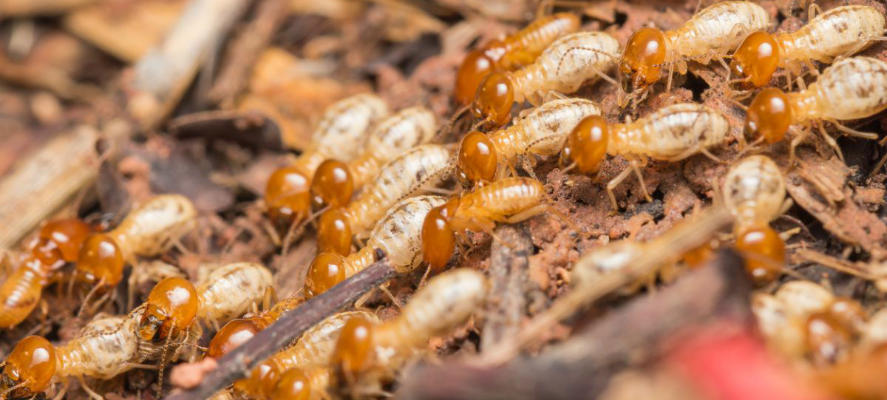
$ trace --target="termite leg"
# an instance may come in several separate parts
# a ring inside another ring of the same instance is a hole
[[[817,130],[825,141],[836,153],[841,161],[844,162],[844,157],[842,152],[840,148],[834,138],[825,131],[824,124],[820,121],[815,122]]]
[[[606,188],[613,210],[613,212],[617,212],[619,208],[613,190],[619,185],[628,177],[631,172],[631,168],[625,168],[615,177],[607,183]]]
[[[639,181],[643,194],[647,202],[653,201],[648,191],[640,168],[646,165],[646,162],[640,162],[636,160],[632,160],[630,163],[630,168],[636,175]]]
[[[789,146],[789,165],[792,166],[794,165],[796,158],[796,149],[800,144],[809,134],[809,128],[799,130],[792,127],[788,128],[793,134],[793,138]]]
[[[91,389],[85,382],[82,376],[78,376],[77,378],[79,382],[82,389],[88,394],[91,399],[96,400],[103,400],[103,397]]]
[[[826,119],[825,121],[833,124],[836,128],[849,135],[855,137],[872,140],[878,140],[878,135],[875,133],[867,132],[863,132],[855,130],[844,125],[836,120]]]

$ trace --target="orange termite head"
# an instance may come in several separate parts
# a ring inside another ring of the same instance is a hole
[[[321,207],[324,205],[329,205],[333,207],[341,207],[347,204],[350,200],[354,189],[353,180],[347,164],[337,160],[329,159],[321,163],[316,170],[311,183],[311,188],[312,200],[316,206]]]
[[[768,225],[747,228],[737,234],[736,247],[745,259],[745,268],[756,284],[763,285],[772,282],[781,275],[785,260],[785,244],[778,234]]]
[[[494,123],[498,126],[504,125],[510,120],[511,114],[511,109],[514,102],[514,87],[508,73],[495,72],[488,75],[480,85],[477,90],[472,108],[473,115],[478,118],[483,118]]]
[[[249,317],[244,319],[235,319],[225,324],[214,336],[210,342],[205,356],[218,359],[247,341],[257,334],[262,328],[261,324],[256,320]]]
[[[286,371],[281,377],[270,397],[271,400],[307,400],[311,398],[311,391],[310,380],[302,369],[297,367],[293,367]]]
[[[780,48],[773,35],[763,31],[759,31],[751,34],[743,41],[733,55],[732,60],[730,65],[733,72],[738,75],[746,77],[750,83],[757,87],[765,86],[770,80],[773,73],[779,65],[780,53]]]
[[[267,181],[265,192],[265,200],[269,215],[275,225],[286,227],[308,215],[311,206],[310,181],[298,168],[290,166],[275,170]]]
[[[459,198],[454,198],[444,204],[431,209],[426,216],[423,225],[421,233],[422,251],[424,261],[428,262],[429,266],[436,271],[442,270],[452,256],[455,249],[455,232],[450,223],[450,219],[454,214],[459,203]]]
[[[352,232],[349,220],[341,208],[333,208],[323,213],[319,219],[317,237],[317,249],[318,253],[327,252],[337,253],[343,256],[348,255],[351,250],[351,244]]]
[[[763,137],[766,142],[773,143],[783,140],[793,119],[790,101],[787,95],[779,89],[775,88],[765,88],[757,95],[748,108],[746,118],[745,127],[747,132],[756,137]]]
[[[459,172],[459,178],[474,182],[488,182],[494,180],[498,164],[498,156],[494,145],[487,135],[478,131],[473,131],[464,136],[461,142],[457,161]]]
[[[54,346],[45,339],[38,336],[27,336],[19,341],[9,354],[0,374],[0,394],[5,394],[11,389],[10,398],[26,398],[35,396],[47,389],[56,369],[57,360]]]
[[[328,290],[346,279],[344,266],[345,262],[345,258],[336,253],[324,252],[316,256],[309,267],[305,282],[305,296],[309,298],[316,296]]]
[[[853,338],[851,332],[838,320],[830,313],[826,311],[819,311],[808,316],[805,326],[805,345],[807,350],[815,362],[826,364],[832,364],[844,358],[851,347],[853,342]]]
[[[607,147],[610,134],[608,122],[603,117],[593,115],[585,118],[574,128],[568,136],[563,151],[563,157],[575,163],[577,169],[584,174],[595,174],[599,169],[601,164],[607,153]]]
[[[106,286],[114,286],[118,284],[122,278],[123,274],[123,268],[125,263],[124,256],[117,242],[112,236],[103,233],[99,233],[88,236],[80,249],[76,267],[79,276],[86,281],[92,284],[96,284],[100,283]]]
[[[66,262],[73,262],[77,260],[81,248],[86,239],[93,231],[90,225],[77,218],[67,218],[49,221],[40,230],[38,236],[28,247],[33,252],[47,265],[51,265],[60,260]]]
[[[477,49],[468,53],[464,59],[457,72],[454,93],[456,99],[460,104],[469,105],[474,98],[478,88],[484,78],[497,69],[496,63],[486,55],[484,49]]]
[[[372,360],[373,338],[373,332],[374,324],[365,318],[357,316],[347,320],[341,331],[335,347],[332,360],[334,365],[341,368],[344,373],[351,376],[365,370],[369,367]]]
[[[187,329],[197,314],[199,302],[196,290],[191,282],[185,279],[177,277],[169,277],[158,282],[149,294],[146,304],[146,308],[139,325],[139,334],[143,340],[157,340],[167,338],[174,330],[179,331]]]
[[[277,386],[284,371],[275,363],[269,360],[265,360],[254,367],[250,372],[247,378],[235,382],[234,387],[237,390],[256,398],[266,398],[271,395]]]
[[[630,75],[634,87],[643,87],[654,83],[661,78],[661,69],[666,60],[667,46],[666,37],[660,29],[646,27],[638,30],[631,36],[624,50],[620,67],[623,73]]]

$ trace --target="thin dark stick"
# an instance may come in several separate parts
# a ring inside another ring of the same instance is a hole
[[[392,278],[396,273],[386,260],[380,260],[326,292],[305,302],[299,307],[284,314],[278,321],[259,333],[253,338],[220,359],[218,368],[206,376],[201,385],[193,389],[172,394],[166,397],[167,400],[198,400],[208,398],[219,390],[229,385],[235,380],[244,376],[256,364],[294,341],[307,329],[339,310],[349,305],[372,288]]]
[[[489,273],[491,284],[490,296],[487,301],[487,307],[484,314],[485,319],[481,341],[481,350],[492,346],[506,337],[514,336],[519,331],[521,320],[525,317],[526,301],[529,284],[528,280],[529,256],[533,251],[533,245],[528,233],[521,226],[503,225],[496,228],[491,251]]]

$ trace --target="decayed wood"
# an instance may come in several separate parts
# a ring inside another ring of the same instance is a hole
[[[35,153],[23,159],[0,183],[0,248],[10,248],[40,223],[44,219],[67,203],[74,195],[92,183],[96,179],[99,162],[95,147],[99,134],[93,127],[81,126],[68,133],[64,133],[53,139]]]
[[[131,90],[128,106],[129,112],[146,128],[156,127],[174,108],[200,68],[221,43],[228,32],[250,3],[250,0],[193,0],[187,7],[175,25],[160,44],[139,60],[135,66],[130,80],[127,84]]]
[[[601,393],[612,376],[629,365],[654,358],[667,349],[663,344],[671,337],[716,319],[727,318],[745,323],[750,321],[749,298],[752,286],[744,271],[742,258],[733,251],[725,250],[706,267],[688,274],[673,285],[634,300],[626,306],[614,310],[587,330],[575,334],[565,342],[552,346],[536,357],[521,357],[501,366],[477,366],[462,361],[437,365],[422,365],[404,375],[404,380],[395,397],[414,399],[559,399],[594,398]]]
[[[24,16],[54,14],[59,14],[71,9],[96,2],[98,0],[4,0],[0,2],[0,17],[15,16]]]
[[[62,21],[65,28],[74,34],[116,57],[127,62],[135,62],[160,41],[182,12],[186,0],[142,0],[130,4],[125,13],[109,11],[107,5],[103,4],[80,8],[65,16]]]
[[[263,0],[257,9],[256,15],[249,25],[238,36],[230,47],[218,77],[208,94],[208,98],[213,102],[221,104],[223,108],[231,108],[234,104],[234,98],[245,86],[250,72],[254,63],[263,49],[267,47],[273,35],[288,15],[289,0]]]
[[[483,329],[484,334],[481,339],[481,348],[486,349],[504,338],[512,336],[517,332],[526,307],[526,299],[525,294],[528,284],[528,257],[533,251],[533,246],[529,236],[525,230],[518,226],[502,225],[496,229],[491,251],[491,257],[490,266],[488,271],[491,283],[490,295],[484,315],[486,320]]]
[[[220,359],[218,368],[206,376],[201,385],[193,389],[170,395],[166,400],[194,400],[205,399],[247,373],[253,366],[295,340],[307,329],[337,311],[349,305],[366,292],[393,277],[396,273],[387,261],[383,259],[376,262],[367,268],[324,293],[307,301],[297,308],[286,313],[276,322],[242,345]]]
[[[859,206],[853,199],[853,191],[847,184],[851,170],[837,158],[825,159],[811,151],[799,151],[799,165],[787,173],[787,190],[795,202],[820,221],[824,228],[846,243],[859,247],[869,252],[875,260],[887,260],[887,225],[876,215]]]
[[[188,114],[171,120],[169,124],[169,130],[172,135],[183,138],[195,137],[228,140],[244,145],[262,149],[279,150],[284,149],[280,129],[276,123],[262,112],[250,110],[232,110],[228,111],[210,111]]]

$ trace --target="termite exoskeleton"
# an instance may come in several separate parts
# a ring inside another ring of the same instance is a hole
[[[157,354],[159,348],[149,343],[141,342],[135,333],[144,308],[140,307],[125,316],[113,316],[96,318],[83,328],[77,337],[60,346],[56,347],[42,337],[29,336],[19,341],[10,353],[0,374],[0,394],[9,394],[13,398],[25,398],[34,396],[48,389],[53,378],[64,379],[70,377],[89,377],[108,379],[133,368],[138,364]]]
[[[457,101],[465,106],[474,99],[479,85],[486,76],[495,71],[504,70],[512,70],[533,62],[546,47],[557,38],[564,34],[576,31],[580,24],[579,18],[575,15],[568,13],[559,13],[537,19],[521,30],[500,40],[494,40],[480,48],[469,52],[463,60],[457,72],[455,87],[453,93]]]
[[[645,88],[661,79],[662,68],[666,65],[669,69],[667,89],[670,91],[672,72],[676,66],[679,74],[685,74],[687,69],[687,61],[691,60],[707,64],[713,59],[726,57],[732,51],[752,32],[766,30],[770,24],[768,13],[759,5],[746,1],[724,1],[712,5],[700,11],[680,27],[674,30],[664,31],[649,27],[640,29],[633,34],[626,45],[622,54],[621,71],[630,76],[633,88]]]
[[[303,302],[303,296],[291,296],[277,303],[269,309],[258,314],[240,319],[235,319],[228,322],[214,335],[207,348],[206,357],[219,358],[253,337],[257,333],[265,328],[274,322],[285,312],[295,308]]]
[[[433,268],[439,270],[445,266],[453,254],[455,246],[455,234],[470,231],[481,231],[492,235],[496,222],[505,223],[514,223],[526,220],[547,210],[551,210],[543,184],[534,178],[514,177],[499,180],[459,197],[455,197],[443,204],[432,209],[425,218],[421,232],[421,241],[423,258]]]
[[[387,115],[389,111],[388,106],[382,99],[372,94],[359,94],[336,102],[326,109],[315,129],[311,144],[292,165],[274,171],[267,182],[264,196],[269,215],[276,224],[288,225],[307,216],[311,208],[310,181],[316,169],[325,159],[332,158],[348,161],[355,157],[362,148],[364,134],[376,123]]]
[[[502,167],[511,165],[518,156],[533,154],[542,155],[556,155],[566,136],[582,119],[591,115],[600,115],[600,109],[593,101],[577,98],[548,101],[524,117],[516,120],[512,126],[489,134],[473,131],[468,134],[462,139],[458,155],[458,165],[461,178],[474,182],[493,181]]]
[[[343,326],[352,319],[359,318],[363,320],[378,321],[377,317],[371,313],[363,311],[352,311],[339,313],[328,317],[308,330],[298,339],[294,345],[277,353],[263,361],[253,368],[246,378],[235,382],[234,389],[257,398],[266,398],[273,393],[285,372],[292,368],[309,368],[328,364]]]
[[[511,110],[513,103],[528,100],[534,104],[540,104],[545,94],[555,92],[566,94],[575,92],[585,83],[600,77],[606,77],[605,73],[617,65],[619,46],[618,41],[610,35],[600,32],[579,32],[562,37],[551,44],[534,63],[514,72],[492,73],[478,87],[472,110],[476,117],[483,118],[501,126],[511,120]]]
[[[143,340],[156,342],[169,337],[171,333],[188,331],[192,327],[195,319],[211,324],[221,324],[250,310],[254,305],[261,304],[268,299],[273,282],[270,272],[260,264],[242,262],[224,265],[212,271],[196,287],[185,279],[176,277],[167,278],[159,282],[151,291],[145,304],[146,310],[139,323],[138,332]]]
[[[435,114],[424,107],[413,107],[403,110],[383,120],[370,132],[362,153],[347,164],[337,160],[325,160],[317,169],[311,183],[311,190],[315,204],[327,204],[333,207],[342,207],[350,201],[353,192],[374,178],[382,166],[411,148],[429,142],[435,134],[436,122]]]
[[[782,213],[786,205],[786,185],[781,170],[770,158],[762,155],[754,155],[742,159],[732,166],[726,176],[722,190],[725,205],[735,217],[734,228],[737,249],[743,252],[747,270],[757,284],[769,283],[779,276],[785,262],[785,243],[778,233],[769,226],[770,222]]]
[[[143,256],[147,257],[160,255],[175,244],[195,226],[197,212],[192,202],[186,197],[174,194],[156,195],[129,213],[119,225],[111,231],[92,235],[87,238],[80,251],[76,267],[79,274],[88,282],[102,286],[114,286],[122,279],[124,264],[133,262],[136,256]]]
[[[89,225],[77,218],[48,221],[40,230],[36,238],[27,245],[28,251],[26,256],[12,273],[8,275],[0,286],[0,328],[10,328],[20,323],[30,314],[40,301],[43,287],[48,284],[54,272],[66,263],[76,261],[82,244],[93,230]]]
[[[417,352],[425,349],[430,338],[447,333],[467,321],[484,303],[490,286],[482,273],[467,268],[459,268],[441,274],[430,279],[425,287],[420,288],[404,307],[401,314],[392,320],[379,324],[369,320],[355,318],[346,323],[336,344],[332,362],[336,368],[340,368],[346,377],[357,377],[359,381],[374,384],[389,378]]]
[[[869,117],[887,109],[887,62],[868,57],[854,57],[840,60],[822,72],[818,80],[799,92],[786,93],[779,89],[773,88],[765,88],[754,98],[747,111],[745,126],[747,131],[768,143],[773,143],[783,140],[787,132],[793,129],[792,125],[797,124],[809,125],[819,121],[830,122],[840,130],[850,135],[870,139],[878,139],[876,134],[855,131],[840,124],[838,120],[851,120]],[[790,145],[792,161],[795,148],[809,133],[809,127],[796,134]],[[818,126],[824,140],[843,158],[842,153],[833,138],[827,134],[819,122]]]
[[[746,81],[758,87],[766,85],[777,68],[783,67],[798,76],[801,65],[816,61],[830,64],[836,57],[852,55],[868,47],[876,40],[883,37],[885,30],[885,16],[872,6],[850,5],[832,9],[813,18],[803,27],[795,32],[771,34],[764,31],[754,32],[745,39],[733,55],[731,69]]]
[[[337,253],[327,252],[318,254],[312,262],[305,281],[305,296],[316,296],[347,278],[366,268],[375,261],[375,249],[381,249],[394,269],[402,273],[411,271],[421,263],[421,235],[423,222],[431,210],[445,202],[444,198],[437,196],[418,196],[405,199],[393,206],[374,228],[367,243],[361,250],[346,257]]]
[[[606,154],[621,155],[630,162],[630,166],[607,183],[607,192],[614,210],[619,208],[612,190],[626,179],[633,170],[640,181],[644,196],[649,200],[650,196],[642,177],[640,170],[650,159],[668,161],[678,161],[699,153],[709,155],[708,148],[724,143],[730,128],[728,121],[722,114],[704,105],[693,103],[683,103],[664,107],[649,115],[636,121],[623,124],[610,124],[601,116],[590,116],[579,123],[568,136],[564,148],[564,156],[572,161],[577,169],[584,174],[596,174]]]
[[[447,177],[452,170],[451,153],[444,145],[422,145],[407,151],[384,166],[374,181],[365,187],[352,202],[343,208],[330,210],[325,213],[318,227],[318,247],[323,249],[340,248],[347,251],[349,238],[353,235],[359,239],[366,238],[372,228],[395,203],[432,187]],[[337,247],[334,243],[341,243]]]
[[[867,315],[859,303],[850,298],[834,296],[828,289],[814,283],[805,281],[792,281],[783,284],[775,294],[757,293],[753,299],[752,309],[757,319],[759,329],[775,349],[791,356],[802,356],[806,354],[817,363],[832,363],[845,357],[856,337],[865,330]]]

